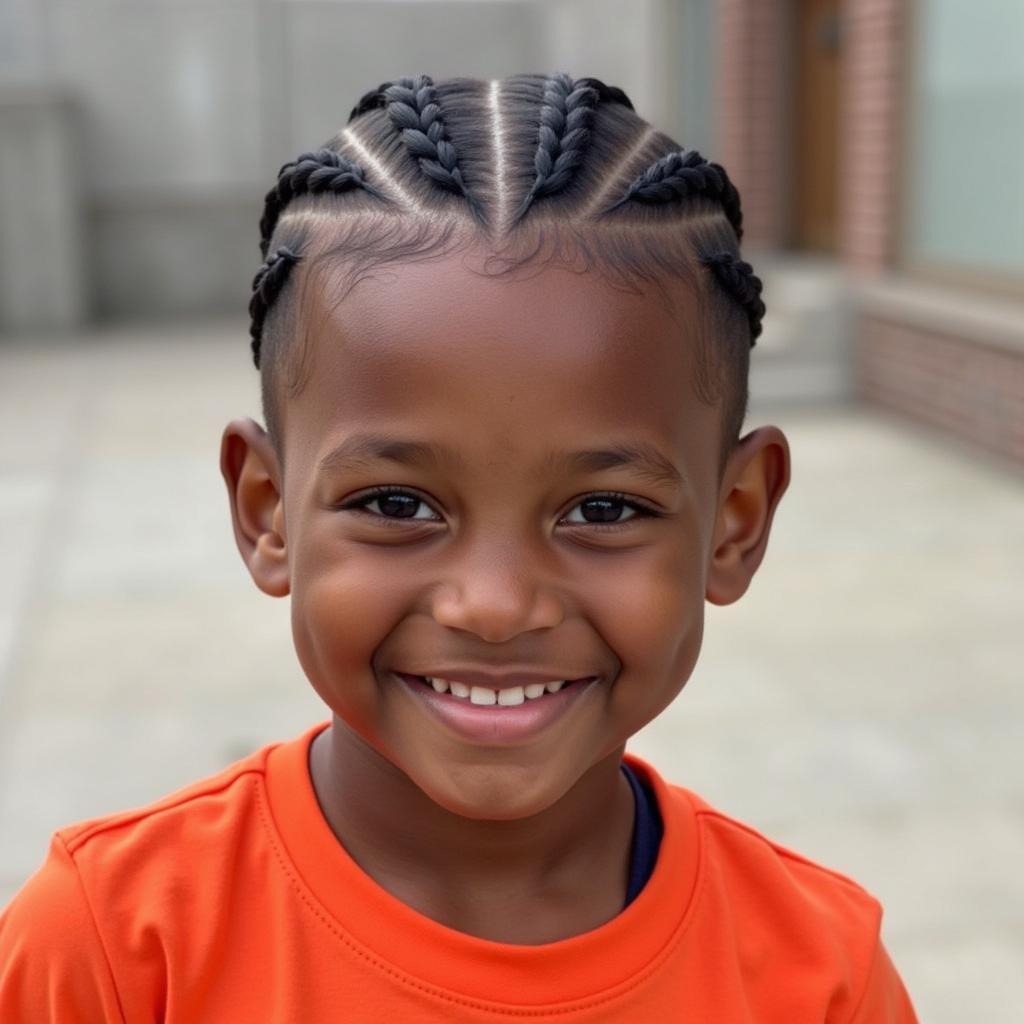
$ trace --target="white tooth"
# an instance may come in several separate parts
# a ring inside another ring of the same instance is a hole
[[[471,687],[470,695],[470,699],[472,703],[480,705],[494,705],[497,701],[497,696],[495,690],[488,688],[475,685]]]
[[[550,693],[557,693],[561,689],[564,684],[564,681],[553,681],[546,684],[545,689]]]
[[[545,688],[545,684],[539,683],[533,683],[535,684],[530,684],[525,687],[525,697],[529,699],[535,699],[540,697],[546,692]]]
[[[468,685],[455,681],[448,681],[452,695],[461,698],[466,698],[470,697],[470,688]]]
[[[525,698],[524,693],[524,688],[518,686],[498,690],[497,699],[498,704],[505,706],[510,706],[522,704]]]
[[[444,693],[448,691],[449,685],[446,680],[438,678],[426,677],[428,678],[434,690],[438,693]]]

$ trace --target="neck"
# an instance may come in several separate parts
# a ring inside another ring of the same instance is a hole
[[[528,818],[496,821],[471,819],[448,811],[429,798],[413,781],[335,717],[332,727],[316,736],[309,759],[313,786],[327,822],[352,859],[382,887],[414,909],[452,928],[492,940],[528,944],[554,941],[599,926],[623,909],[635,810],[632,792],[620,769],[622,748],[595,764],[554,805]]]

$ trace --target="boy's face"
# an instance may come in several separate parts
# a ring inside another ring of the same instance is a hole
[[[519,818],[546,809],[671,702],[691,675],[701,645],[704,599],[726,603],[742,595],[763,554],[773,512],[789,478],[787,443],[776,427],[761,428],[741,441],[719,481],[720,411],[694,396],[693,301],[680,285],[670,310],[656,294],[634,295],[614,289],[598,276],[548,268],[527,279],[482,278],[455,256],[387,269],[360,283],[311,333],[305,388],[283,408],[283,470],[258,425],[238,420],[225,430],[222,464],[232,497],[237,538],[256,582],[270,594],[291,594],[294,642],[304,671],[344,728],[335,740],[368,745],[443,807],[472,818]],[[495,689],[533,680],[577,680],[562,691],[509,707],[478,707],[449,693],[440,696],[416,677],[467,678],[476,672]]]

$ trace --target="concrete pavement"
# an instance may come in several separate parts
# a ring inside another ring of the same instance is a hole
[[[884,936],[924,1022],[1014,1024],[1023,1019],[1024,907],[1024,855],[1024,630],[1024,477],[1015,469],[910,425],[857,407],[756,407],[748,425],[774,421],[788,433],[794,453],[794,480],[778,514],[767,557],[747,597],[731,608],[709,607],[704,652],[694,676],[677,702],[630,745],[667,775],[782,843],[856,878],[886,905]],[[0,345],[0,532],[5,571],[0,577],[0,904],[42,860],[53,827],[143,803],[221,767],[264,742],[288,737],[327,715],[303,676],[292,649],[287,604],[257,592],[236,553],[218,461],[219,432],[230,417],[258,414],[257,375],[249,360],[245,323],[234,321],[187,328],[122,327],[60,342]]]

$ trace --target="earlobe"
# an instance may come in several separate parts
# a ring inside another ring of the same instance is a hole
[[[775,510],[790,481],[790,458],[788,442],[781,430],[773,426],[764,426],[752,432],[738,442],[725,471],[719,505],[705,597],[712,603],[722,605],[733,603],[744,594],[764,556]]]
[[[222,435],[220,458],[221,472],[227,486],[236,543],[254,581],[261,590],[272,596],[286,596],[290,589],[279,463],[269,438],[263,428],[251,419],[237,419],[228,424]]]

